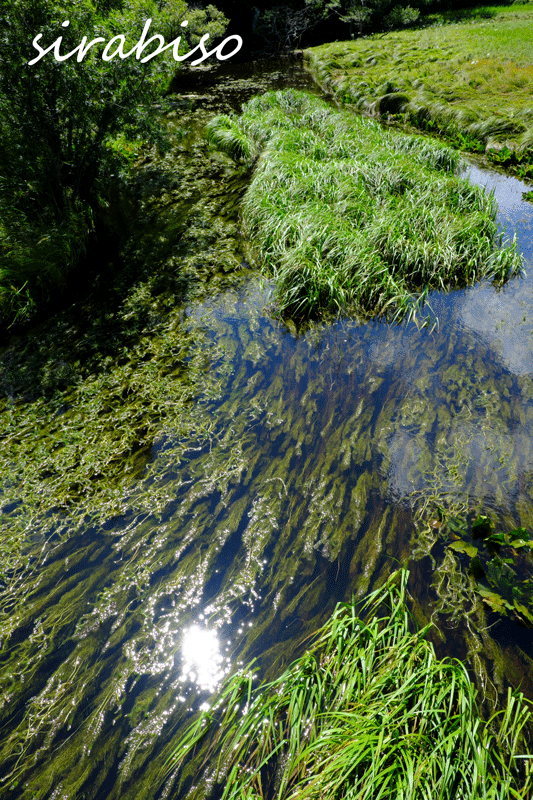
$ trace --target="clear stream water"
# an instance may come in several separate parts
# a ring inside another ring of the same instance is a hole
[[[496,191],[501,225],[517,235],[528,275],[499,290],[484,282],[466,291],[431,295],[430,304],[440,323],[435,330],[343,319],[299,331],[276,320],[269,309],[271,285],[241,260],[234,208],[242,187],[216,159],[210,172],[187,177],[184,165],[197,144],[197,130],[213,111],[230,110],[259,90],[312,83],[298,64],[284,62],[203,74],[192,89],[184,86],[168,124],[176,130],[177,144],[171,155],[183,175],[176,184],[142,201],[136,241],[150,238],[150,272],[157,273],[160,263],[183,265],[197,276],[195,292],[155,288],[149,276],[140,277],[130,290],[147,311],[141,338],[124,339],[120,364],[111,348],[101,372],[102,393],[136,346],[143,350],[135,368],[141,377],[94,414],[117,429],[130,423],[120,408],[133,391],[154,407],[150,445],[141,447],[128,484],[118,481],[96,514],[83,494],[58,512],[52,502],[39,513],[23,497],[26,485],[4,475],[3,530],[25,532],[24,567],[4,575],[2,606],[0,793],[1,798],[151,799],[175,796],[164,769],[181,727],[209,698],[225,674],[256,657],[261,676],[272,677],[301,650],[303,640],[325,621],[338,601],[362,596],[401,564],[410,564],[413,610],[420,623],[434,613],[443,635],[435,640],[440,653],[466,658],[489,697],[503,693],[507,679],[533,696],[531,634],[508,620],[482,631],[493,620],[476,607],[466,607],[457,618],[440,605],[451,593],[448,562],[436,528],[416,522],[415,512],[425,501],[482,509],[504,525],[533,527],[533,291],[531,205],[521,200],[524,184],[474,165],[467,166],[471,179]],[[38,371],[41,391],[14,404],[21,420],[36,405],[55,420],[41,437],[28,421],[19,437],[37,437],[25,468],[30,475],[34,460],[47,464],[55,451],[47,442],[60,436],[64,454],[78,441],[81,455],[99,435],[92,419],[70,424],[76,411],[69,380],[90,394],[91,370],[77,365],[88,337],[68,314],[9,342],[2,353],[5,387],[20,353],[64,339],[59,352]],[[97,319],[112,344],[119,313],[108,300]],[[175,333],[173,370],[149,369],[169,341],[169,331]],[[52,415],[43,385],[53,366],[56,391],[67,393]],[[171,408],[182,402],[171,389],[190,380],[198,386],[173,418]],[[121,295],[121,324],[136,314],[131,295]],[[47,469],[39,475],[46,494],[55,474]],[[179,352],[179,341],[189,336],[187,354]],[[141,180],[152,180],[149,157]]]

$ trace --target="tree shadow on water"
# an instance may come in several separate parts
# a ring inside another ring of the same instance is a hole
[[[169,322],[169,313],[175,317],[194,288],[206,282],[219,269],[229,272],[238,263],[233,256],[235,202],[228,213],[227,179],[221,172],[220,164],[206,157],[204,142],[195,142],[192,153],[174,148],[163,158],[154,150],[144,155],[127,184],[111,186],[108,191],[108,205],[72,282],[61,294],[57,293],[28,325],[10,329],[0,345],[0,397],[29,401],[63,392],[89,375],[99,373],[128,360],[129,354],[144,338],[161,334]],[[242,188],[238,186],[232,189],[238,197]]]

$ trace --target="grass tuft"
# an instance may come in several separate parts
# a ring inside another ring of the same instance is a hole
[[[187,798],[221,796],[223,800],[275,798],[289,800],[333,800],[341,797],[362,800],[415,800],[456,797],[465,800],[506,800],[530,797],[533,781],[527,755],[525,729],[531,715],[522,696],[509,692],[506,709],[485,722],[480,718],[475,691],[464,665],[454,659],[437,660],[432,645],[424,639],[429,626],[412,634],[405,602],[408,573],[400,570],[381,588],[370,595],[359,617],[354,604],[341,604],[317,636],[315,643],[276,680],[253,691],[251,675],[239,673],[228,682],[216,707],[202,714],[188,729],[169,760],[169,769],[174,771],[198,749],[196,781]],[[190,780],[194,773],[189,760],[187,771]]]
[[[501,283],[521,271],[522,261],[513,243],[503,243],[498,234],[494,198],[458,176],[459,153],[425,138],[401,135],[383,129],[371,120],[361,119],[348,112],[336,112],[318,98],[291,90],[261,95],[246,105],[241,118],[218,116],[208,126],[209,141],[235,161],[256,169],[243,201],[242,223],[251,245],[252,255],[276,281],[276,300],[280,315],[303,318],[352,310],[367,316],[385,315],[396,319],[416,315],[429,290],[461,287],[487,277]]]
[[[217,119],[217,126],[208,124],[206,127],[206,136],[209,142],[215,147],[225,152],[233,159],[238,162],[248,160],[253,156],[255,149],[252,143],[243,130],[239,128],[235,120],[226,115],[220,115]]]

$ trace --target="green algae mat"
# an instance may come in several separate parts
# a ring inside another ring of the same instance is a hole
[[[497,207],[490,195],[456,174],[459,168],[459,154],[426,139],[401,135],[348,112],[334,112],[323,100],[290,90],[258,96],[247,104],[239,118],[222,115],[208,123],[208,140],[246,169],[253,168],[253,176],[242,202],[242,223],[253,260],[276,281],[276,300],[281,316],[303,319],[330,312],[356,311],[368,317],[386,316],[390,320],[415,317],[430,290],[466,287],[484,278],[501,284],[520,272],[522,260],[513,243],[503,243],[495,221]]]
[[[392,116],[430,132],[443,134],[457,146],[474,151],[488,151],[497,162],[513,167],[524,176],[533,176],[532,158],[533,140],[533,104],[531,100],[533,84],[533,10],[530,5],[488,9],[486,17],[475,21],[433,25],[419,30],[392,32],[386,35],[367,37],[354,41],[329,43],[306,51],[308,65],[320,85],[340,102],[386,118]]]

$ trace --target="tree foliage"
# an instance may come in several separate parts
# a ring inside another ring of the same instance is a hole
[[[244,0],[219,0],[218,5],[231,20],[231,32],[243,36],[245,49],[252,54],[272,53],[320,44],[329,41],[346,39],[379,31],[403,27],[417,22],[423,14],[431,10],[442,10],[443,0],[412,0],[408,3],[395,0],[292,0],[282,3],[277,0],[255,0],[252,5]],[[460,0],[446,0],[446,9]]]
[[[420,16],[420,9],[428,5],[427,0],[414,0],[414,6],[403,3],[395,3],[391,0],[305,0],[307,7],[313,8],[315,12],[327,17],[332,15],[337,17],[341,22],[348,26],[347,33],[351,39],[357,32],[358,36],[373,30],[397,28],[416,22]]]
[[[134,47],[148,18],[152,20],[149,36],[159,33],[168,41],[182,34],[180,54],[185,54],[205,32],[218,37],[224,32],[226,19],[214,6],[191,11],[183,0],[81,0],[74,4],[59,0],[0,0],[0,51],[3,55],[0,73],[0,309],[5,321],[12,316],[29,314],[36,296],[41,295],[78,261],[97,212],[105,178],[117,172],[126,154],[123,148],[111,145],[116,139],[162,141],[158,117],[150,107],[161,97],[176,67],[171,50],[144,62],[134,56],[103,61],[100,50],[93,46],[81,61],[75,56],[58,62],[50,52],[33,65],[28,64],[39,53],[31,44],[37,34],[43,34],[39,45],[45,50],[61,35],[60,53],[64,55],[75,49],[86,35],[88,42],[100,36],[104,43],[121,34],[126,37],[125,53]],[[180,27],[183,20],[188,20],[188,28]],[[155,42],[145,52],[154,51]]]

